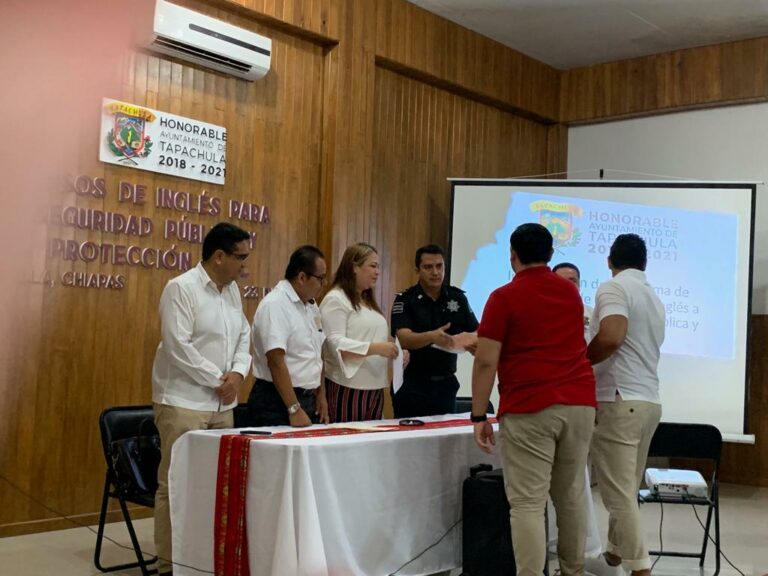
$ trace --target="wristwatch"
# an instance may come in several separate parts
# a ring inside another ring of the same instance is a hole
[[[478,415],[478,416],[471,414],[470,419],[472,423],[478,423],[487,421],[487,414]]]
[[[301,408],[301,406],[298,402],[291,405],[287,408],[288,416],[293,415],[298,412]]]

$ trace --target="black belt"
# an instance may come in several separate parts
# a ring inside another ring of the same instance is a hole
[[[293,387],[294,392],[297,396],[302,394],[307,396],[316,394],[317,390],[316,388],[310,389],[299,387]],[[263,379],[257,377],[256,382],[257,385],[266,385],[271,387],[277,389],[273,382]]]
[[[447,380],[453,378],[456,374],[438,375],[423,374],[417,373],[413,373],[405,376],[405,381],[428,381],[437,382]]]

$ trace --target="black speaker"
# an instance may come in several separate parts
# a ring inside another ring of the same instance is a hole
[[[463,556],[463,576],[514,576],[517,571],[512,547],[509,508],[501,469],[492,470],[490,465],[473,466],[463,485],[463,529],[462,542]]]

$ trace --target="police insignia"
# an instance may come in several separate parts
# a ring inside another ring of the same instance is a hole
[[[447,307],[450,312],[456,312],[458,311],[460,307],[457,301],[453,300],[451,300],[447,303]]]
[[[397,301],[393,303],[392,310],[392,314],[399,314],[403,313],[404,307],[404,303],[402,302],[397,302]]]

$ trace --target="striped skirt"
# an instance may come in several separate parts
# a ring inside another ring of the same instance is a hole
[[[384,389],[363,390],[351,388],[338,384],[326,378],[326,394],[331,422],[346,422],[372,420],[381,420],[384,404]]]

